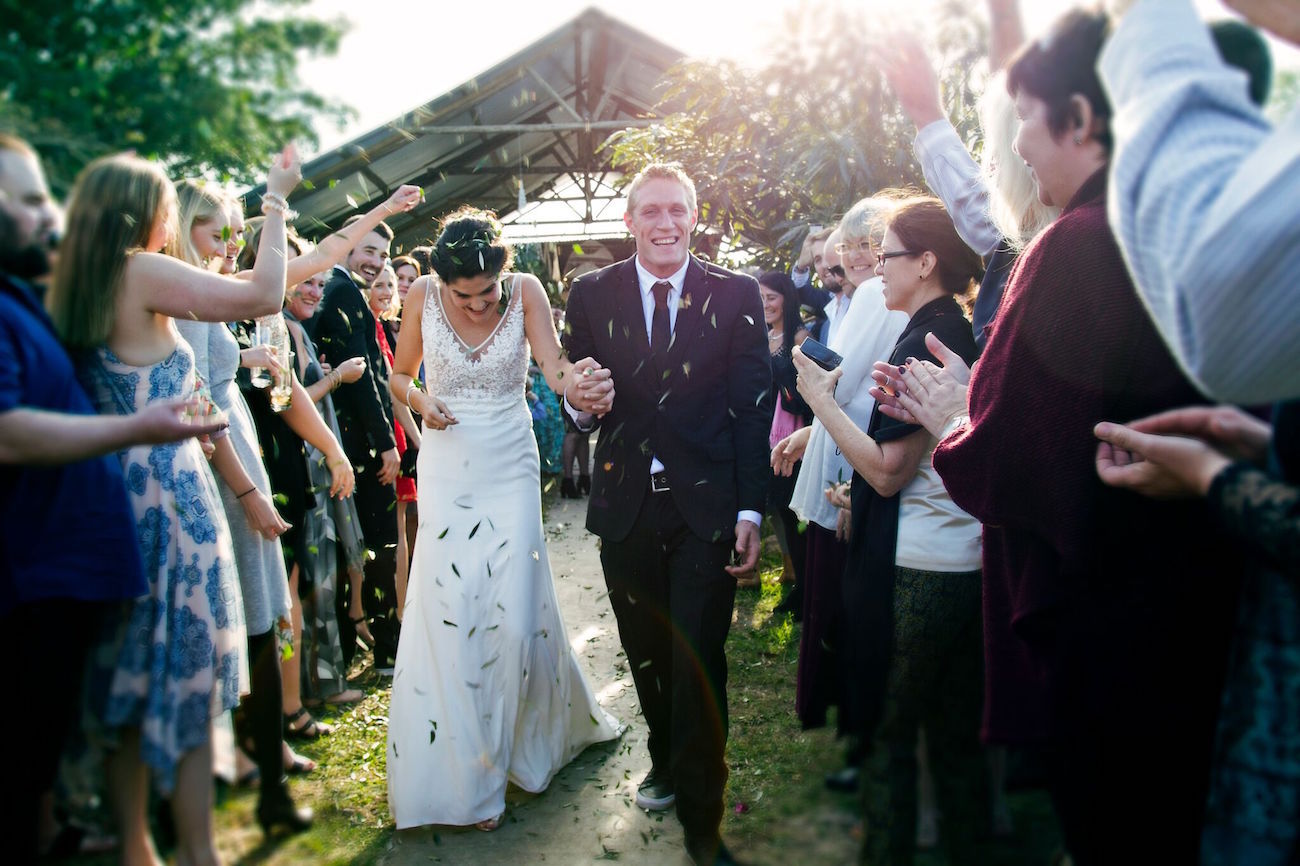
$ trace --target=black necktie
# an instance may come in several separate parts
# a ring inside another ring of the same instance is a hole
[[[655,282],[652,288],[655,301],[655,306],[651,325],[650,344],[652,355],[657,357],[666,352],[670,343],[671,330],[669,312],[667,304],[668,295],[671,289],[671,283],[665,281]]]

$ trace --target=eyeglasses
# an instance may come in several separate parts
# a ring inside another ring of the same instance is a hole
[[[905,250],[898,250],[896,251],[882,251],[877,253],[877,262],[879,266],[883,266],[888,259],[903,256],[910,256],[919,255],[921,251]]]
[[[869,240],[864,240],[855,243],[841,242],[835,244],[834,249],[836,253],[842,256],[851,251],[865,253],[872,253],[873,247]]]
[[[826,270],[831,274],[841,279],[846,279],[846,273],[842,265],[835,265],[827,268]]]

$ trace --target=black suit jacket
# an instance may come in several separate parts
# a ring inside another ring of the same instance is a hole
[[[342,383],[332,396],[344,444],[353,463],[362,464],[354,450],[365,445],[377,454],[396,447],[391,404],[388,392],[388,369],[379,348],[375,327],[375,319],[360,291],[363,287],[339,269],[335,269],[326,285],[321,305],[316,315],[310,320],[310,331],[318,350],[333,366],[353,357],[363,357],[367,363],[364,373],[355,383]]]
[[[771,422],[771,370],[760,296],[756,280],[690,257],[670,347],[662,366],[651,358],[634,258],[581,277],[572,286],[566,311],[566,348],[572,360],[590,356],[612,371],[616,394],[612,410],[602,419],[586,528],[603,538],[618,542],[629,534],[648,489],[651,458],[656,455],[664,465],[675,504],[693,533],[708,541],[732,539],[738,510],[763,511],[770,472],[768,438]]]

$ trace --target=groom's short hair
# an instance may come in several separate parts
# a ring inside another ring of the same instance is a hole
[[[656,162],[646,166],[639,171],[627,187],[628,203],[627,208],[629,212],[634,211],[636,194],[642,185],[651,179],[664,179],[674,181],[682,185],[686,192],[689,204],[693,213],[697,209],[697,203],[695,185],[679,163],[666,163]]]

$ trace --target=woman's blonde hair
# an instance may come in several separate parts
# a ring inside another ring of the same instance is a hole
[[[990,218],[1012,249],[1021,250],[1040,232],[1055,220],[1060,211],[1041,202],[1029,168],[1013,149],[1018,123],[1015,113],[1015,105],[1005,86],[1006,71],[1000,71],[986,84],[986,89],[979,101],[979,112],[984,135],[981,163],[990,192],[989,201]]]
[[[384,321],[391,321],[397,318],[401,312],[401,299],[397,289],[397,280],[395,272],[390,264],[386,264],[376,276],[374,283],[386,275],[391,279],[393,291],[387,307],[378,314],[378,318]],[[368,307],[370,300],[370,290],[369,287],[364,291]]]
[[[122,154],[96,159],[80,173],[70,195],[66,219],[67,226],[47,301],[48,308],[59,335],[71,351],[91,350],[105,343],[112,331],[116,312],[116,301],[128,256],[146,248],[152,232],[175,197],[174,187],[160,166],[132,155]],[[168,234],[174,236],[178,229],[173,215]]]
[[[215,185],[201,179],[186,179],[176,184],[179,218],[179,230],[164,251],[169,255],[197,267],[207,268],[207,263],[195,248],[191,237],[193,227],[229,220],[229,210],[233,204],[232,198]]]

